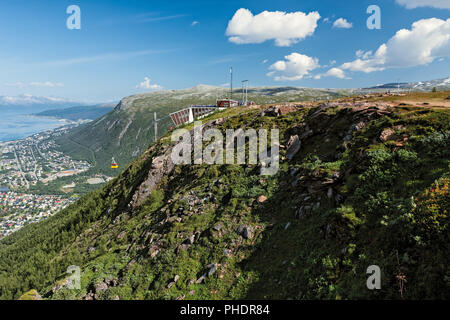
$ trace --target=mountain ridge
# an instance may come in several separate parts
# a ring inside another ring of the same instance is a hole
[[[438,90],[450,90],[450,77],[446,78],[438,79],[426,81],[411,82],[403,83],[390,83],[379,85],[372,87],[366,89],[410,89],[416,91],[432,91],[434,87]]]

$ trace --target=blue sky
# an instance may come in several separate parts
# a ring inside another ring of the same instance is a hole
[[[450,10],[449,0],[354,0],[345,2],[332,0],[316,1],[310,0],[280,1],[204,1],[70,0],[2,0],[0,4],[0,96],[26,94],[63,97],[90,102],[118,100],[125,96],[160,88],[167,89],[187,88],[198,84],[223,85],[229,81],[228,67],[233,66],[236,86],[240,86],[240,80],[249,79],[251,86],[276,85],[341,88],[364,87],[388,82],[429,80],[449,76],[450,64]],[[67,15],[66,8],[70,5],[78,5],[81,10],[81,30],[69,30],[66,26]],[[369,5],[378,5],[381,10],[381,30],[369,30],[365,24],[369,15],[365,12]],[[238,31],[245,19],[234,16],[240,8],[248,9],[251,15],[249,28],[255,33],[243,35]],[[401,29],[413,30],[412,23],[424,20],[406,40],[399,36],[387,44],[387,52],[378,49]],[[309,18],[289,18],[283,14],[302,12],[306,15],[317,11],[320,17],[312,27]],[[281,34],[272,27],[277,16],[271,14],[280,10],[281,27],[287,34]],[[352,28],[340,28],[332,25],[339,18],[345,19]],[[407,53],[413,53],[406,64],[398,50],[399,45]],[[282,45],[277,40],[286,36],[291,30],[295,35]],[[234,34],[226,34],[228,25],[233,18]],[[266,20],[257,18],[264,11],[270,12]],[[311,29],[309,33],[302,38],[302,28]],[[244,40],[237,43],[229,40],[233,36]],[[423,34],[431,25],[432,33]],[[432,3],[432,7],[420,6],[426,3]],[[293,27],[294,20],[301,24]]]

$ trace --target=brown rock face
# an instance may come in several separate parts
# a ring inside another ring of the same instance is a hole
[[[297,111],[297,108],[292,106],[280,106],[278,112],[279,115],[283,115],[293,112]]]
[[[395,132],[397,131],[405,130],[407,128],[401,125],[398,125],[391,128],[384,129],[381,134],[380,136],[380,140],[383,142],[401,139],[403,137]]]
[[[171,158],[171,148],[166,148],[165,153],[154,158],[152,162],[152,169],[150,170],[146,179],[139,187],[133,196],[132,207],[136,207],[142,204],[156,187],[164,176],[168,175],[174,168],[174,164]]]
[[[282,116],[289,113],[294,112],[298,110],[295,106],[272,106],[264,111],[263,114],[265,116],[274,116],[279,117],[277,116]]]
[[[257,202],[260,204],[265,202],[267,199],[268,198],[263,195],[262,195],[257,198]]]
[[[298,135],[294,135],[296,136],[291,136],[288,143],[287,153],[286,156],[288,160],[290,160],[297,154],[300,149],[301,145],[300,139],[299,139]]]
[[[383,130],[380,136],[380,140],[383,142],[390,141],[390,140],[394,140],[396,139],[395,132],[393,129],[389,128]]]

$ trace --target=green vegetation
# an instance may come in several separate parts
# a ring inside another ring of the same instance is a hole
[[[169,143],[167,135],[145,152],[117,177],[102,188],[83,197],[75,204],[43,222],[27,226],[0,241],[0,299],[16,299],[33,288],[45,299],[342,299],[449,299],[450,295],[448,190],[450,178],[450,112],[446,109],[403,107],[382,109],[320,108],[302,108],[282,116],[261,116],[258,109],[235,109],[213,115],[209,118],[228,117],[218,128],[224,132],[229,128],[280,128],[280,144],[285,146],[290,137],[313,130],[313,134],[303,139],[300,152],[290,161],[285,160],[286,148],[282,147],[280,169],[275,176],[261,176],[257,165],[212,165],[178,166],[165,175],[140,206],[133,205],[139,186],[147,179],[153,160]],[[67,277],[66,270],[71,264],[82,267],[81,290],[72,290],[59,286]],[[382,269],[382,289],[371,291],[366,288],[366,267],[376,264]]]

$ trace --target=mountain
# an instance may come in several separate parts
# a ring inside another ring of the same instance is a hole
[[[435,88],[441,91],[450,90],[450,77],[446,78],[435,80],[416,82],[404,83],[391,83],[379,85],[367,89],[378,89],[393,90],[399,88],[403,90],[408,90],[410,89],[414,91],[431,91]]]
[[[217,98],[229,97],[229,89],[220,87],[205,85],[198,85],[192,88],[180,90],[159,91],[135,95],[122,99],[114,109],[106,115],[87,124],[79,126],[60,138],[57,142],[62,148],[64,152],[77,159],[89,160],[93,165],[91,171],[96,173],[100,172],[109,175],[115,175],[115,171],[109,167],[113,156],[122,168],[124,167],[145,150],[154,140],[154,112],[157,112],[159,135],[164,135],[173,124],[169,116],[170,113],[183,109],[193,104],[215,104]],[[315,89],[292,87],[260,87],[258,88],[249,88],[248,93],[249,100],[259,103],[275,103],[323,98],[323,99],[342,96],[348,93],[343,90]],[[241,99],[242,95],[241,89],[236,89],[234,93],[234,99]]]
[[[19,116],[35,114],[41,112],[48,110],[63,109],[82,105],[81,102],[68,99],[64,98],[35,96],[27,94],[16,96],[0,96],[0,111],[5,114],[5,113],[12,117],[13,121],[15,116]]]
[[[44,111],[34,114],[35,116],[44,117],[52,117],[60,119],[66,119],[74,121],[83,120],[93,120],[97,119],[101,117],[110,111],[114,108],[116,104],[109,103],[107,104],[102,104],[90,106],[79,106],[61,109],[53,109]]]
[[[73,106],[77,102],[62,98],[52,97],[47,97],[35,96],[27,94],[16,96],[0,96],[0,106],[20,106],[43,105],[52,105],[65,106],[69,105]]]
[[[450,110],[445,105],[449,92],[440,93],[440,107],[420,104],[430,100],[430,93],[397,98],[379,96],[342,99],[324,103],[298,103],[292,106],[275,107],[269,106],[233,108],[204,118],[204,128],[216,128],[223,134],[229,129],[279,129],[280,166],[276,175],[262,176],[260,165],[174,165],[171,156],[174,146],[167,134],[147,149],[112,181],[45,221],[27,226],[0,241],[0,298],[84,299],[89,300],[124,299],[449,299],[450,271],[448,264],[450,236],[449,202],[450,164]],[[147,106],[146,96],[123,100],[114,111],[124,116]],[[381,290],[367,290],[368,268],[375,265],[381,269]],[[67,284],[71,281],[66,272],[69,266],[80,267],[81,280],[80,289],[68,289]],[[414,106],[404,103],[415,99]]]

